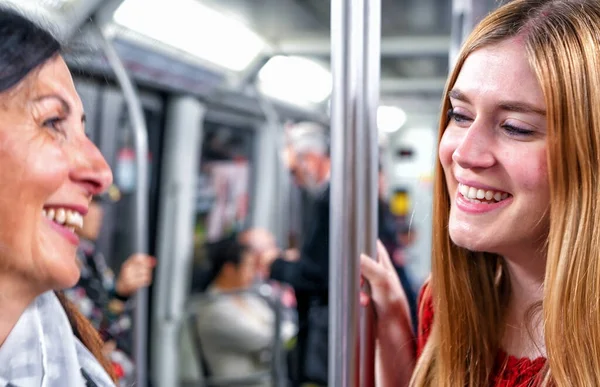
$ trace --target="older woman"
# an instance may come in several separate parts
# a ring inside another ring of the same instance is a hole
[[[51,35],[14,11],[0,8],[0,174],[2,178],[0,195],[0,386],[114,386],[107,362],[101,353],[101,341],[89,323],[57,291],[74,285],[80,276],[76,255],[79,240],[74,230],[81,226],[91,198],[105,189],[113,179],[109,168],[99,151],[86,136],[84,111],[67,66],[59,54],[60,45]]]

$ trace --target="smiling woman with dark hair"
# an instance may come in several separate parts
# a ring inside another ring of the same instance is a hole
[[[80,274],[76,254],[79,241],[74,229],[81,227],[92,196],[103,192],[112,180],[111,171],[99,151],[85,134],[83,107],[66,64],[60,55],[60,44],[52,35],[15,11],[0,8],[0,163],[0,278],[0,386],[114,386],[107,361],[101,353],[101,341],[94,329],[59,292],[76,284]]]

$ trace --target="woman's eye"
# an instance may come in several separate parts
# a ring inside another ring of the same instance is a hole
[[[64,134],[64,131],[61,125],[64,120],[63,118],[58,117],[54,117],[44,121],[43,126],[51,129],[59,133]]]
[[[507,133],[508,134],[512,136],[523,137],[530,136],[536,133],[532,130],[525,129],[521,128],[511,125],[503,125],[502,127]]]
[[[453,110],[455,109],[449,109],[447,113],[447,115],[448,119],[457,123],[461,123],[470,121],[470,119],[466,116],[458,113]]]

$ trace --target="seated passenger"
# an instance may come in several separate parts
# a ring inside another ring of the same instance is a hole
[[[258,296],[251,293],[246,293],[226,295],[227,292],[250,290],[257,275],[258,263],[258,254],[234,235],[211,245],[209,253],[213,266],[214,279],[207,290],[210,296],[199,305],[197,326],[202,348],[211,376],[215,378],[241,378],[269,371],[270,359],[274,337],[274,326],[275,318],[273,310]],[[267,381],[263,385],[270,385]]]
[[[73,230],[80,226],[91,197],[104,191],[111,184],[112,176],[108,164],[85,133],[85,113],[68,68],[60,53],[60,44],[51,34],[12,10],[0,8],[0,146],[0,264],[0,386],[39,387],[80,387],[84,386],[113,387],[112,370],[101,350],[101,341],[92,326],[62,294],[60,290],[74,286],[80,275],[76,254],[79,239]]]
[[[123,383],[131,382],[134,376],[133,363],[130,358],[131,354],[131,339],[130,335],[132,323],[130,312],[131,306],[127,304],[128,299],[139,289],[150,285],[152,281],[152,270],[155,264],[154,258],[144,254],[133,254],[124,262],[116,279],[114,274],[108,265],[103,255],[96,250],[96,241],[100,233],[103,217],[103,212],[100,201],[101,197],[95,196],[89,206],[88,212],[84,218],[83,227],[77,230],[80,240],[78,252],[78,261],[81,271],[80,279],[74,287],[65,291],[65,295],[71,300],[100,333],[104,343],[103,350],[112,361],[117,375]]]

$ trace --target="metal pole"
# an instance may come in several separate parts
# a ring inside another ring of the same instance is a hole
[[[365,100],[363,105],[364,113],[364,138],[365,154],[363,159],[366,173],[365,180],[367,184],[364,189],[365,199],[364,205],[365,215],[364,229],[365,233],[365,251],[372,257],[377,257],[378,221],[378,213],[377,209],[378,197],[378,141],[377,112],[379,104],[380,86],[381,29],[381,0],[365,0],[364,5],[364,63],[363,91],[365,95]],[[360,360],[360,387],[375,387],[375,311],[371,303],[367,308],[361,309]],[[366,283],[364,291],[370,293],[370,288]]]
[[[365,251],[374,256],[377,230],[376,206],[377,178],[377,141],[376,114],[379,96],[380,0],[332,0],[331,5],[331,26],[333,90],[331,120],[332,145],[331,152],[332,165],[330,225],[330,268],[329,385],[337,387],[374,387],[374,357],[373,312],[371,308],[364,313],[361,350],[358,354],[359,312],[358,300],[359,286],[359,255]]]
[[[147,213],[148,209],[148,148],[147,129],[141,103],[133,83],[113,46],[104,34],[101,28],[95,25],[100,42],[107,59],[113,70],[124,95],[134,136],[134,142],[136,158],[136,185],[135,208],[135,235],[134,244],[136,253],[147,253],[148,243],[148,235],[147,231],[148,221]],[[136,369],[136,386],[144,387],[148,385],[147,374],[147,368],[148,288],[142,288],[137,291],[135,301],[134,332],[134,357]]]

